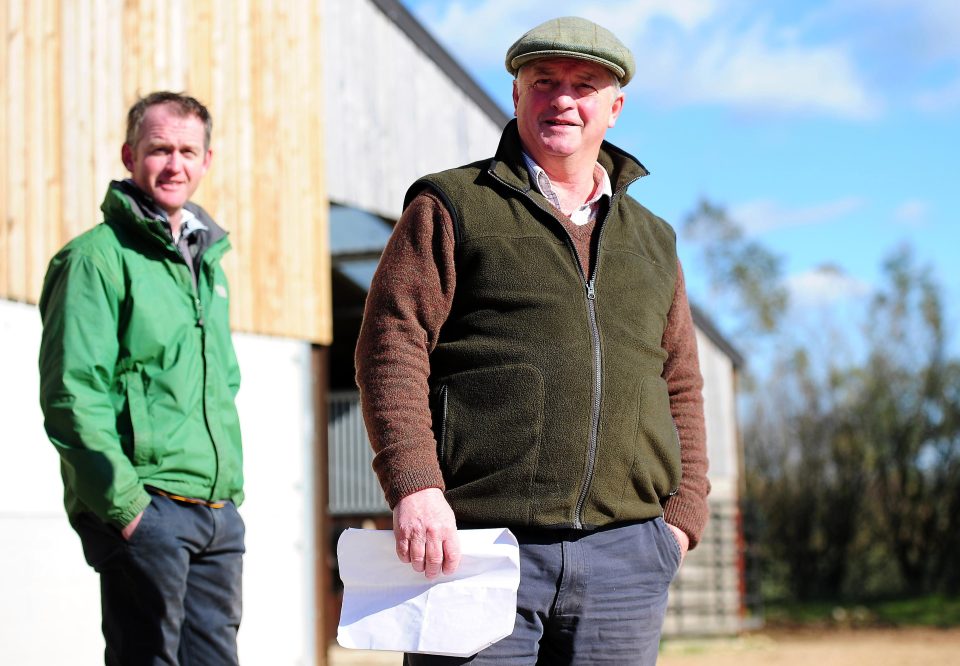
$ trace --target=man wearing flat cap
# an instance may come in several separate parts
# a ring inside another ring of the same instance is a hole
[[[405,210],[384,253],[368,297],[356,358],[366,424],[376,455],[373,463],[393,512],[398,557],[429,578],[454,571],[460,559],[457,528],[509,526],[520,542],[521,579],[514,633],[469,659],[407,654],[408,664],[655,664],[669,585],[688,549],[696,546],[706,522],[707,466],[700,373],[694,331],[672,228],[627,195],[628,186],[649,172],[633,157],[603,139],[624,108],[623,87],[636,72],[632,54],[612,33],[584,19],[568,17],[550,20],[526,33],[509,48],[505,65],[514,78],[515,119],[506,126],[494,158],[420,178],[408,191]]]

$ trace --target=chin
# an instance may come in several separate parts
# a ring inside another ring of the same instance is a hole
[[[544,146],[545,152],[553,156],[560,157],[568,157],[576,153],[576,149],[575,148],[563,145],[552,145],[548,144]]]

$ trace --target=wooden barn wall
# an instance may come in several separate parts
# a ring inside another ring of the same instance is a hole
[[[395,220],[400,215],[405,190],[420,176],[493,155],[502,129],[388,17],[370,2],[327,1],[324,10],[324,52],[327,126],[326,153],[329,161],[328,188],[331,201],[357,207]]]
[[[49,258],[65,242],[100,221],[99,205],[109,180],[127,176],[120,161],[126,110],[139,95],[158,89],[186,90],[208,105],[214,118],[214,162],[195,198],[229,231],[234,250],[223,259],[231,282],[233,327],[247,332],[292,337],[328,345],[331,335],[330,278],[322,119],[322,6],[314,0],[263,2],[256,0],[3,0],[0,9],[0,298],[35,303]]]

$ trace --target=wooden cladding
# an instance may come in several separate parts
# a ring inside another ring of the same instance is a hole
[[[229,233],[234,249],[223,259],[232,288],[232,323],[237,330],[330,343],[332,329],[323,134],[321,3],[309,0],[3,0],[0,11],[0,298],[30,302],[37,301],[48,260],[66,241],[101,221],[99,207],[109,180],[128,176],[119,160],[127,110],[137,97],[157,89],[184,90],[205,102],[214,117],[213,163],[195,197]]]

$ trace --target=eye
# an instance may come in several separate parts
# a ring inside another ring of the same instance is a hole
[[[532,83],[532,87],[538,91],[543,92],[548,91],[552,89],[554,85],[554,81],[548,78],[541,78],[536,80]]]
[[[597,90],[592,84],[583,82],[577,85],[577,89],[582,93],[580,94],[588,95],[597,92]]]

